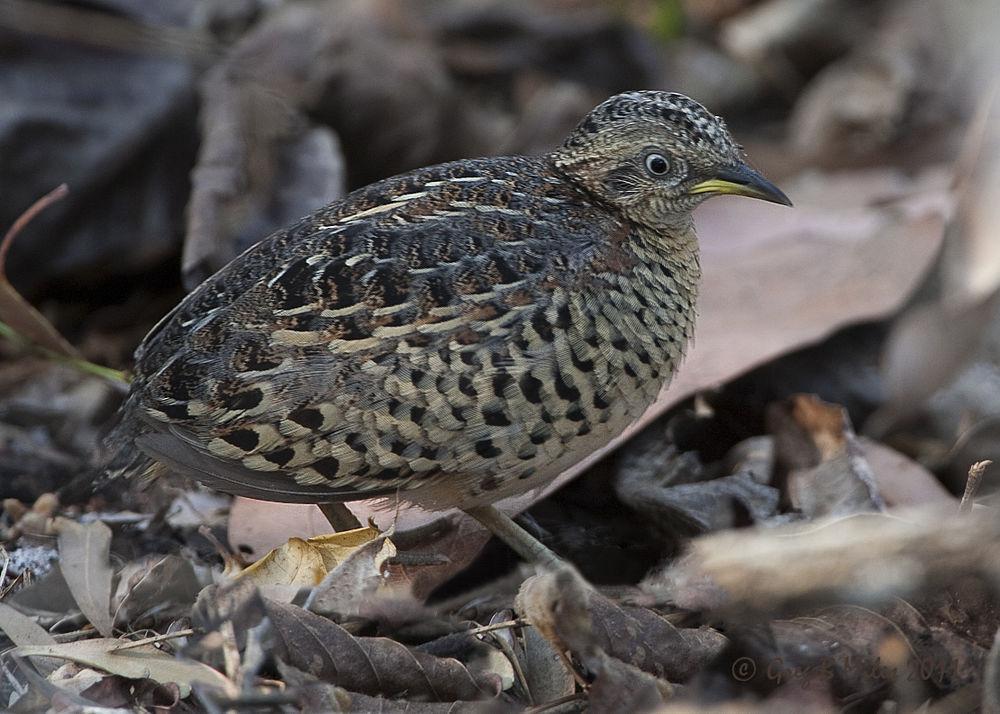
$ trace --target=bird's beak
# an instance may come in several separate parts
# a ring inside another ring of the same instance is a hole
[[[755,198],[787,206],[792,206],[791,200],[776,186],[745,164],[739,164],[716,171],[713,177],[695,184],[689,191],[690,194],[700,194],[704,193],[737,195]]]

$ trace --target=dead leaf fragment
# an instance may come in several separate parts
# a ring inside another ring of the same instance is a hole
[[[57,518],[55,526],[58,536],[59,566],[65,580],[79,608],[97,630],[106,637],[112,636],[112,621],[110,611],[111,588],[113,575],[109,560],[111,530],[99,520],[84,525],[65,518]]]
[[[114,622],[134,624],[143,617],[153,613],[158,621],[162,621],[186,615],[201,589],[191,561],[175,555],[160,555],[152,554],[127,564],[118,572],[118,583],[112,599],[112,609],[114,613]]]
[[[919,463],[883,444],[861,436],[859,440],[866,460],[870,465],[879,490],[883,496],[888,507],[910,507],[931,506],[938,503],[955,504],[955,498],[941,484],[937,477]]]
[[[793,506],[810,518],[828,515],[845,515],[867,510],[881,510],[885,507],[870,466],[865,459],[863,450],[843,407],[827,403],[811,395],[796,395],[784,403],[771,405],[767,414],[770,430],[774,433],[778,461],[787,471],[787,485],[789,498]]]
[[[330,569],[311,595],[307,606],[311,611],[321,614],[336,614],[340,617],[351,617],[373,612],[379,595],[398,594],[407,595],[409,588],[407,583],[391,583],[383,569],[389,559],[396,555],[396,548],[393,542],[384,536],[379,536],[361,545],[348,554],[344,560]]]
[[[710,479],[693,453],[678,454],[672,446],[663,456],[660,469],[653,475],[645,470],[630,468],[629,459],[623,459],[615,483],[615,493],[625,503],[644,516],[659,529],[675,534],[690,536],[744,524],[747,514],[753,523],[762,522],[777,512],[780,496],[779,491],[760,480],[769,478],[770,473],[760,474],[754,467],[738,468],[734,474]],[[772,451],[769,440],[765,439],[768,451]]]

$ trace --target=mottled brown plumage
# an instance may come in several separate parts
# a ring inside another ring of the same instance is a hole
[[[111,474],[148,471],[151,459],[227,492],[287,502],[330,502],[393,494],[433,508],[471,508],[540,486],[611,438],[642,413],[674,372],[693,333],[700,270],[690,210],[713,193],[737,193],[787,203],[782,193],[747,168],[721,120],[685,96],[661,92],[635,92],[612,97],[588,115],[561,148],[545,156],[466,160],[413,171],[363,188],[261,241],[195,290],[147,336],[136,352],[136,379],[109,442]]]

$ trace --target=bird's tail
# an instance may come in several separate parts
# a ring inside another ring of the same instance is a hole
[[[95,484],[98,488],[129,478],[149,476],[155,462],[136,446],[136,439],[149,430],[143,422],[135,418],[135,413],[126,402],[100,436],[99,446],[96,464],[98,472]]]

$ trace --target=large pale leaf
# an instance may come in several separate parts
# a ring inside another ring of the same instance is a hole
[[[189,694],[193,684],[222,688],[232,688],[231,683],[220,673],[206,665],[189,660],[172,657],[149,645],[117,650],[125,643],[121,640],[110,638],[98,638],[60,644],[23,646],[12,650],[13,654],[28,657],[39,656],[63,659],[131,679],[151,679],[160,683],[173,683],[177,685],[183,698]]]
[[[109,558],[111,530],[99,520],[84,525],[65,518],[57,518],[55,527],[58,535],[59,565],[65,580],[79,608],[97,630],[106,637],[112,636],[112,619],[110,613],[112,574]]]

